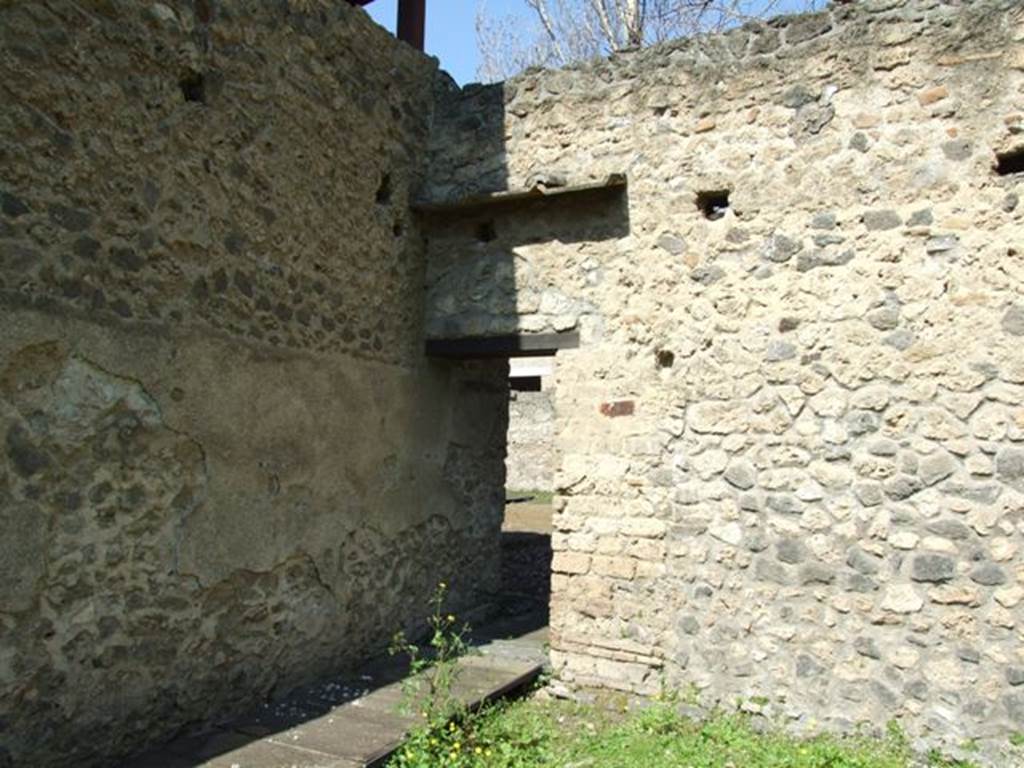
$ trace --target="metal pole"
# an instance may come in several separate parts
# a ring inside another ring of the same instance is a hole
[[[398,38],[408,43],[417,49],[422,51],[424,47],[425,13],[426,0],[399,0],[397,26],[397,34]]]

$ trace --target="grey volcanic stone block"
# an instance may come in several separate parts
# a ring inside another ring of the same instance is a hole
[[[944,555],[928,554],[915,555],[912,564],[911,576],[915,581],[924,582],[944,582],[952,579],[955,575],[956,565],[953,559]]]
[[[756,477],[756,471],[751,463],[745,460],[739,460],[731,463],[724,474],[725,480],[737,488],[744,490],[748,490],[755,485]]]
[[[847,564],[862,574],[867,575],[874,575],[879,572],[881,565],[880,559],[868,554],[858,547],[854,547],[849,550],[847,560]]]
[[[881,652],[876,641],[872,637],[860,636],[854,642],[854,648],[859,655],[876,660],[881,659]]]
[[[996,454],[996,473],[1000,480],[1007,483],[1016,485],[1024,482],[1024,448],[1004,448]]]
[[[807,550],[803,543],[796,539],[790,538],[780,540],[776,544],[776,548],[777,558],[781,561],[790,564],[798,564],[804,562],[807,557]]]
[[[1017,336],[1024,336],[1024,306],[1018,305],[1012,305],[1004,314],[1001,323],[1004,332],[1010,335]]]
[[[877,231],[893,229],[901,225],[902,221],[899,215],[895,210],[888,209],[866,211],[862,216],[862,220],[867,229],[873,231]]]
[[[1006,583],[1007,579],[1005,571],[999,566],[994,563],[984,563],[971,570],[970,577],[973,581],[986,586],[998,586]]]

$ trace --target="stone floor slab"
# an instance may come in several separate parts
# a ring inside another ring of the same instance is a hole
[[[167,748],[153,751],[137,757],[124,764],[122,768],[362,768],[363,764],[335,756],[275,743],[262,739],[254,740],[250,735],[227,732],[218,732],[209,736],[189,755]],[[179,742],[173,749],[181,750],[183,745]]]
[[[269,737],[273,743],[305,748],[349,759],[361,765],[372,763],[382,755],[391,753],[404,739],[405,735],[413,724],[411,719],[381,711],[367,710],[349,705],[338,709],[331,713]]]
[[[242,746],[197,764],[203,768],[363,768],[363,763],[289,745],[284,745],[264,739],[250,742]]]
[[[196,762],[161,748],[137,756],[121,764],[121,768],[194,768]]]
[[[329,677],[295,691],[290,697],[257,707],[246,716],[201,735],[191,735],[123,764],[122,768],[361,768],[381,765],[418,721],[418,715],[402,713],[401,706],[406,697],[402,682],[405,666],[396,659],[378,659],[348,678]],[[467,706],[474,707],[529,684],[539,675],[546,661],[546,628],[538,617],[527,617],[484,626],[474,634],[475,653],[460,660],[461,671],[453,690]]]

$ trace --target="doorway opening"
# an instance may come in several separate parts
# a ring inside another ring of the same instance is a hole
[[[508,418],[505,435],[492,435],[501,442],[505,453],[505,487],[489,486],[492,494],[487,510],[489,531],[500,531],[498,545],[500,564],[497,584],[488,605],[488,613],[495,618],[490,631],[533,640],[546,641],[551,591],[552,527],[555,475],[560,459],[556,437],[556,353],[579,348],[579,331],[427,339],[426,354],[436,359],[509,361],[502,371],[507,383],[498,394],[508,398],[500,405]],[[501,512],[501,527],[495,513]]]
[[[555,444],[554,377],[555,357],[553,351],[549,356],[511,357],[509,363],[509,419],[506,446],[506,465],[505,506],[501,537],[502,561],[501,612],[508,616],[531,616],[547,625],[551,578],[551,558],[552,504],[557,454]]]

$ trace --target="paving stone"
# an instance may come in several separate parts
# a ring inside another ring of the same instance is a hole
[[[160,749],[146,752],[121,764],[120,768],[195,768],[197,764],[195,760]]]
[[[206,768],[364,768],[365,763],[290,745],[284,745],[268,739],[261,739],[240,745],[194,764]]]
[[[410,718],[375,710],[371,711],[357,707],[347,706],[338,711],[310,720],[292,728],[266,737],[274,744],[300,748],[347,759],[357,763],[369,763],[390,752],[402,742],[404,734],[411,724]]]

